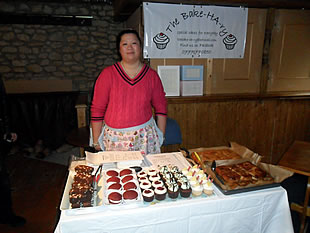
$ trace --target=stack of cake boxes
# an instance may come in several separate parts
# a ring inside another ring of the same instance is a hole
[[[183,65],[185,66],[181,66],[181,77],[180,86],[181,96],[202,96],[203,94],[203,66],[201,65],[192,66],[188,65]]]

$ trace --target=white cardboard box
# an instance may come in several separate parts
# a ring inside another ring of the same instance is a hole
[[[202,96],[203,94],[203,81],[181,81],[180,87],[181,91],[181,96]]]

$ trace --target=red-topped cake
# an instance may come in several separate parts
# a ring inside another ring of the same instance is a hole
[[[148,173],[148,177],[149,176],[157,175],[157,171],[153,169],[149,169],[151,170],[148,170],[147,175]]]
[[[153,201],[154,199],[154,191],[151,189],[145,189],[145,191],[144,189],[142,193],[143,199],[144,201],[149,202]]]
[[[120,171],[120,176],[124,176],[127,175],[132,174],[132,170],[130,169],[124,169]]]
[[[142,171],[138,173],[137,174],[138,179],[139,178],[148,176],[146,175],[148,174],[144,171]]]
[[[137,185],[133,182],[126,182],[128,183],[124,184],[123,188],[124,190],[135,189],[137,188]]]
[[[118,171],[114,170],[107,170],[106,173],[107,176],[119,176],[119,175]]]
[[[107,178],[107,183],[112,183],[112,182],[116,183],[120,183],[120,178],[116,177],[117,176],[114,176],[110,177],[108,180]]]
[[[123,184],[134,179],[135,178],[131,175],[127,175],[123,177],[121,181],[122,181]]]
[[[118,192],[113,192],[108,195],[108,199],[110,204],[120,204],[122,200],[122,195]]]
[[[164,184],[161,180],[157,180],[153,182],[152,183],[152,187],[156,188],[157,187],[163,187],[164,185]]]
[[[165,199],[166,197],[167,189],[164,187],[156,187],[154,191],[156,200],[160,200],[160,201]]]
[[[151,183],[149,181],[145,181],[145,182],[140,183],[140,186],[141,190],[150,189],[151,187]]]
[[[112,183],[108,186],[108,190],[114,189],[115,190],[121,190],[122,187],[120,183]]]
[[[137,200],[138,196],[138,195],[137,191],[133,190],[127,190],[123,193],[123,197],[124,201],[133,200]]]

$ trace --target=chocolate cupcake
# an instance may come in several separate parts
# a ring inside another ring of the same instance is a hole
[[[150,189],[151,187],[151,183],[149,181],[145,181],[145,182],[140,183],[140,188],[142,191],[146,189]]]
[[[192,192],[192,190],[190,184],[187,182],[185,182],[181,184],[180,189],[180,194],[181,196],[186,198],[190,197],[190,196]]]
[[[147,173],[144,171],[140,171],[142,172],[137,173],[137,177],[139,178],[143,177],[147,177]]]
[[[155,181],[160,180],[160,176],[156,174],[156,175],[149,176],[149,178],[150,182],[154,182]]]
[[[169,184],[167,189],[168,191],[168,196],[173,199],[176,199],[178,197],[179,193],[179,187],[177,183],[172,183],[170,184]]]
[[[153,169],[149,169],[151,170],[148,170],[147,175],[148,173],[148,177],[149,176],[157,175],[157,171]]]
[[[138,180],[141,184],[143,182],[147,182],[150,180],[146,177],[142,177],[138,178]]]
[[[164,184],[161,180],[157,180],[152,182],[152,186],[154,189],[158,187],[163,187],[164,185]]]
[[[146,202],[150,202],[154,200],[154,191],[151,189],[146,189],[142,192],[143,200]]]
[[[167,191],[168,190],[164,187],[157,187],[157,189],[156,187],[154,191],[155,195],[155,199],[161,201],[161,200],[165,200]]]

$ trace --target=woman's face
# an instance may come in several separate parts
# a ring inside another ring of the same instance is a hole
[[[128,62],[135,62],[139,60],[141,55],[141,46],[139,41],[135,34],[130,34],[124,34],[121,38],[119,51],[121,55],[123,61]]]

